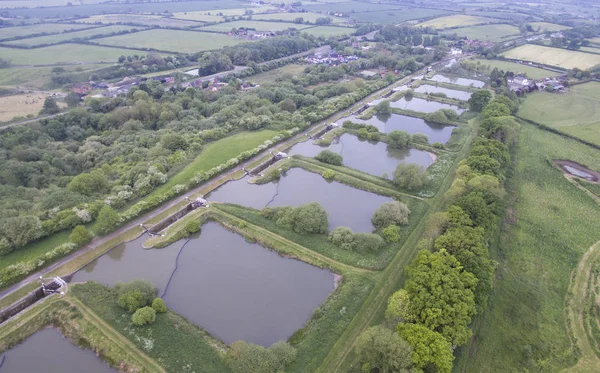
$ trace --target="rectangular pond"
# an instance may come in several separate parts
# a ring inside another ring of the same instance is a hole
[[[371,218],[375,210],[384,203],[391,201],[391,198],[353,188],[344,184],[326,181],[322,176],[299,168],[294,168],[287,171],[279,181],[261,185],[251,184],[245,179],[227,183],[205,196],[210,201],[225,202],[237,204],[257,209],[280,206],[297,206],[312,202],[319,202],[328,213],[330,229],[340,226],[350,227],[356,232],[373,232]]]
[[[455,127],[431,123],[427,123],[424,119],[396,114],[392,114],[387,116],[374,116],[369,119],[365,120],[352,116],[338,120],[338,123],[342,123],[347,120],[357,123],[371,124],[377,127],[381,133],[388,133],[394,130],[401,130],[411,134],[422,133],[428,136],[430,143],[438,142],[445,143],[449,140]]]
[[[413,90],[416,92],[425,94],[432,93],[442,93],[446,95],[446,97],[466,101],[470,98],[472,93],[466,91],[456,90],[424,84]]]
[[[7,351],[0,356],[0,373],[32,373],[36,372],[51,373],[79,372],[94,373],[117,373],[106,362],[99,359],[93,351],[80,348],[74,345],[61,334],[56,328],[46,328],[37,332],[18,345]]]
[[[390,107],[396,108],[415,111],[419,112],[428,113],[434,112],[441,109],[450,109],[456,111],[460,116],[465,110],[455,105],[446,104],[435,101],[418,98],[415,97],[409,100],[404,97],[399,100],[390,103]]]
[[[472,79],[457,77],[448,77],[440,74],[436,74],[431,78],[429,80],[446,83],[454,84],[464,86],[471,86],[477,88],[482,88],[485,84],[483,81]]]
[[[362,140],[355,136],[350,134],[344,134],[337,138],[328,146],[322,146],[313,144],[311,140],[294,145],[287,153],[291,155],[299,154],[308,157],[315,157],[322,150],[327,149],[339,154],[343,157],[343,165],[352,168],[377,176],[382,176],[385,172],[389,178],[392,178],[397,165],[401,163],[415,163],[426,168],[430,166],[434,161],[435,154],[416,149],[395,149],[382,142],[371,142]]]
[[[144,278],[155,282],[168,307],[204,329],[217,338],[229,344],[237,340],[268,346],[280,340],[286,340],[307,321],[318,306],[323,303],[334,288],[334,274],[301,261],[284,257],[255,243],[249,243],[241,236],[227,230],[216,223],[210,222],[203,225],[201,234],[188,240],[181,240],[163,249],[143,249],[142,244],[148,237],[144,236],[125,245],[123,252],[119,259],[103,256],[73,276],[72,282],[92,280],[109,285],[138,278]],[[163,250],[165,254],[156,255]],[[137,271],[132,275],[130,269]]]

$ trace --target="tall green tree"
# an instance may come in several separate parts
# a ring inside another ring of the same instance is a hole
[[[427,181],[427,177],[425,173],[425,169],[421,166],[417,164],[411,163],[400,163],[395,170],[393,180],[394,184],[401,188],[409,190],[415,190],[423,187]]]
[[[97,219],[96,224],[97,229],[99,234],[105,234],[113,230],[118,226],[120,222],[120,215],[109,206],[105,205],[100,211]]]
[[[69,241],[73,242],[79,247],[83,246],[92,240],[94,234],[82,225],[77,225],[73,230],[69,237]]]
[[[400,323],[397,327],[398,334],[413,348],[412,360],[416,368],[428,371],[435,371],[439,373],[451,373],[454,357],[452,353],[451,345],[441,334],[431,330],[422,325],[416,324],[406,324]],[[434,370],[429,369],[434,366]]]
[[[411,212],[409,208],[404,203],[397,201],[393,201],[391,202],[387,202],[381,205],[374,213],[372,219],[372,223],[377,229],[384,228],[390,225],[404,225],[408,224],[408,217]]]
[[[481,89],[473,93],[468,101],[471,111],[481,112],[486,105],[490,102],[492,97],[491,92],[486,89]]]
[[[380,326],[374,326],[364,331],[356,340],[356,351],[358,356],[358,360],[361,365],[364,372],[397,373],[410,373],[413,365],[412,357],[413,351],[411,346],[396,333]]]

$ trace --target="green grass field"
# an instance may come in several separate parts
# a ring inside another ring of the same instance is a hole
[[[271,83],[275,82],[279,78],[286,74],[290,74],[293,76],[299,76],[303,74],[306,67],[306,65],[290,64],[249,77],[248,80],[260,85],[264,85],[266,83]]]
[[[22,49],[4,48],[0,47],[0,54],[2,58],[10,60],[13,65],[40,65],[74,63],[116,63],[120,55],[126,55],[139,54],[139,52],[125,49],[98,46],[75,44],[61,44],[59,45],[33,49]]]
[[[330,26],[316,26],[318,27],[309,28],[301,31],[317,37],[327,37],[334,36],[349,35],[354,34],[355,30],[351,28],[336,27]]]
[[[258,31],[281,31],[286,30],[289,28],[294,28],[299,30],[304,29],[311,26],[304,24],[297,24],[285,22],[268,22],[256,21],[252,20],[250,21],[244,20],[242,21],[226,22],[207,26],[202,28],[202,30],[207,30],[221,32],[228,32],[235,28],[245,28],[254,29]]]
[[[467,37],[468,39],[475,40],[490,41],[497,42],[510,39],[511,36],[517,37],[520,36],[520,32],[518,28],[514,26],[505,24],[491,24],[489,25],[473,26],[454,29],[446,31],[446,34],[456,34],[460,37]]]
[[[464,27],[482,24],[491,22],[495,21],[492,19],[476,16],[464,15],[451,15],[433,19],[419,24],[416,26],[423,27],[433,27],[439,29],[444,29],[446,28],[463,26]]]
[[[17,86],[15,85],[37,88],[41,88],[48,83],[52,75],[52,67],[10,67],[12,68],[0,69],[0,86]],[[75,66],[64,66],[65,70],[72,72],[79,71],[78,68],[82,71],[96,70],[97,69],[109,66],[108,64],[85,64],[87,65]]]
[[[559,74],[554,72],[530,66],[524,64],[520,64],[511,62],[498,60],[482,60],[475,60],[478,61],[483,65],[489,65],[493,70],[494,66],[503,71],[510,71],[516,74],[526,74],[529,78],[539,79],[547,77],[557,76]]]
[[[67,30],[76,30],[78,29],[94,27],[93,25],[67,24],[37,24],[25,26],[0,28],[0,40],[15,37],[25,37],[29,35],[39,34],[41,33],[54,34],[63,32]]]
[[[521,106],[518,115],[524,118],[543,124],[584,140],[600,145],[600,82],[591,82],[571,87],[566,94],[554,94],[543,92],[539,92],[528,95],[525,101]]]
[[[192,53],[200,51],[219,49],[225,46],[232,46],[243,42],[243,40],[225,35],[190,31],[154,29],[136,33],[98,39],[94,39],[94,42],[103,45],[122,47],[149,48],[179,53]],[[127,54],[133,54],[130,50]]]
[[[526,44],[505,52],[503,57],[514,59],[535,62],[567,69],[571,69],[577,67],[581,69],[588,69],[600,63],[600,55],[593,54],[569,50],[530,44]]]
[[[555,24],[544,22],[533,22],[528,24],[533,27],[533,29],[537,31],[538,29],[542,32],[547,31],[558,31],[568,29],[570,29],[570,27],[557,24]]]
[[[600,208],[588,195],[571,184],[558,169],[549,163],[548,159],[570,159],[600,171],[600,151],[525,123],[521,130],[516,156],[518,163],[509,184],[509,208],[499,242],[501,246],[490,248],[491,257],[498,262],[494,287],[488,307],[474,322],[474,340],[458,352],[454,372],[557,372],[576,363],[577,359],[567,332],[564,308],[571,272],[577,265],[581,257],[600,237],[598,227]]]
[[[200,11],[196,12],[192,12],[178,13],[174,14],[175,19],[190,20],[204,22],[208,23],[219,22],[224,21],[225,17],[216,15],[212,13],[208,14],[204,11]]]
[[[78,21],[78,22],[110,24],[129,23],[146,26],[172,27],[181,28],[186,28],[202,26],[202,23],[156,16],[135,14],[105,14],[101,15],[95,15]]]
[[[75,32],[64,33],[44,36],[24,39],[8,42],[5,44],[12,45],[16,45],[33,46],[47,44],[53,44],[76,39],[88,39],[92,37],[125,31],[129,31],[133,29],[143,29],[143,28],[132,26],[121,26],[115,25],[113,26],[102,27]]]
[[[254,20],[280,21],[293,21],[299,17],[303,18],[304,22],[315,23],[316,19],[323,17],[326,15],[315,13],[267,13],[265,14],[254,14],[252,18]],[[339,24],[344,22],[348,20],[347,18],[329,16],[332,20],[332,24]]]
[[[416,20],[448,14],[449,12],[445,10],[422,8],[403,8],[405,9],[395,10],[369,11],[358,13],[351,13],[349,16],[359,22],[371,22],[385,25],[390,24],[394,24],[410,20]]]

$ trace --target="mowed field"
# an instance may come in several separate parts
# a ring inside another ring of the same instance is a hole
[[[556,76],[560,74],[554,72],[522,64],[505,61],[495,60],[477,60],[483,65],[491,66],[492,70],[495,67],[503,71],[510,71],[516,74],[526,74],[529,78],[539,79],[548,77]]]
[[[289,64],[269,71],[258,74],[248,78],[252,82],[256,84],[263,85],[266,83],[272,83],[284,75],[289,74],[293,76],[297,76],[302,75],[307,65]]]
[[[201,51],[217,49],[227,46],[232,46],[243,42],[244,40],[220,34],[189,31],[153,29],[136,33],[116,36],[107,38],[95,39],[94,42],[103,45],[153,49],[172,52],[185,53],[191,53]],[[129,55],[134,51],[128,51]]]
[[[422,8],[403,8],[405,9],[394,10],[374,11],[370,11],[358,13],[351,13],[349,16],[359,22],[371,22],[384,25],[393,24],[410,20],[415,20],[448,14],[449,12],[445,10]]]
[[[560,67],[567,69],[571,69],[576,67],[584,70],[592,67],[600,63],[600,55],[597,55],[588,53],[529,44],[526,44],[505,52],[503,57],[514,59],[536,62],[548,65]]]
[[[0,47],[0,56],[11,61],[13,65],[46,65],[51,64],[86,63],[93,62],[98,63],[103,62],[116,63],[120,55],[126,55],[141,54],[136,51],[124,49],[78,44],[61,44],[58,45],[34,49],[24,49],[4,48]]]
[[[553,94],[545,92],[539,92],[528,95],[525,101],[521,106],[518,115],[524,118],[543,124],[584,140],[600,145],[600,82],[591,82],[571,87],[566,94]]]
[[[544,22],[533,22],[531,23],[527,23],[533,27],[533,29],[537,31],[538,29],[542,32],[547,31],[558,31],[568,29],[572,27],[555,24]]]
[[[24,117],[30,114],[37,116],[39,112],[42,108],[47,95],[41,94],[34,93],[30,94],[26,94],[7,96],[0,97],[0,122],[8,121],[16,117]],[[58,102],[59,107],[65,107],[66,103]]]
[[[84,19],[78,20],[78,22],[91,23],[111,24],[128,23],[146,26],[170,27],[181,28],[190,28],[199,27],[203,25],[202,23],[185,20],[174,19],[158,16],[134,14],[104,14],[102,15],[95,15]]]
[[[497,42],[509,39],[513,36],[516,37],[520,36],[520,32],[518,28],[514,26],[505,24],[488,24],[490,25],[472,26],[448,30],[447,34],[452,34],[456,33],[459,37],[467,37],[468,39],[475,40],[490,41]]]
[[[10,45],[31,46],[53,44],[77,39],[79,40],[83,40],[102,35],[108,35],[119,32],[135,30],[144,30],[140,27],[130,26],[119,26],[115,25],[115,26],[100,27],[81,31],[57,34],[50,35],[17,40],[15,41],[7,42],[6,44]]]
[[[240,28],[253,29],[259,31],[273,31],[273,32],[286,30],[290,28],[294,28],[299,30],[311,27],[310,25],[285,22],[266,22],[250,20],[251,21],[244,20],[242,21],[226,22],[203,27],[202,30],[208,30],[218,32],[228,32],[235,28]]]
[[[452,15],[450,16],[446,16],[433,19],[423,23],[418,24],[417,26],[424,27],[431,27],[439,29],[449,28],[451,27],[470,26],[492,22],[494,21],[493,19],[475,16],[465,15]]]
[[[326,37],[335,36],[348,35],[352,35],[355,31],[355,29],[349,28],[329,26],[318,26],[314,27],[302,30],[302,31],[314,36],[319,37],[321,36]]]
[[[332,19],[332,24],[339,24],[344,22],[348,20],[348,18],[336,17],[329,15],[320,14],[316,13],[268,13],[264,14],[254,14],[252,17],[253,20],[281,21],[287,21],[291,22],[298,18],[303,18],[304,22],[309,22],[314,24],[317,18],[328,17]]]
[[[48,83],[52,76],[52,71],[53,67],[10,67],[12,68],[0,69],[0,86],[24,86],[30,88],[41,88]],[[74,66],[64,66],[65,70],[71,72],[95,70],[104,67],[110,66],[110,64],[84,64],[86,65]]]
[[[0,28],[0,40],[16,37],[25,37],[31,35],[42,34],[40,33],[53,34],[60,33],[69,30],[75,30],[94,27],[94,25],[68,24],[36,24],[25,26]]]

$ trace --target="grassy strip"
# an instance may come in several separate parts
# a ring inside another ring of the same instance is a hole
[[[464,101],[448,97],[434,96],[436,95],[427,94],[418,92],[414,92],[413,95],[414,97],[424,99],[430,101],[436,101],[438,102],[456,106],[463,108],[467,108],[468,104]]]
[[[440,190],[431,201],[429,209],[410,235],[402,248],[382,274],[380,279],[356,316],[352,321],[316,372],[327,372],[348,371],[355,358],[353,354],[354,342],[361,333],[380,318],[384,311],[387,300],[392,293],[402,286],[405,279],[404,269],[417,253],[417,244],[427,229],[427,219],[432,213],[442,210],[444,206],[443,192],[450,186],[453,180],[458,161],[466,156],[473,137],[472,134],[467,140],[459,153],[451,170],[447,175]]]
[[[600,184],[588,182],[584,180],[577,178],[573,178],[576,182],[595,195],[599,197],[600,197]]]
[[[83,311],[66,300],[56,297],[51,297],[37,304],[15,318],[4,324],[0,330],[0,351],[3,351],[21,342],[45,326],[52,325],[59,327],[61,332],[74,344],[84,348],[92,349],[112,366],[127,371],[164,372],[161,368],[157,366],[136,348],[125,342],[123,337],[97,323],[87,315]]]
[[[38,283],[30,283],[25,286],[0,299],[0,310],[4,309],[9,306],[16,302],[27,295],[30,292],[38,288],[41,285]]]
[[[153,324],[142,327],[132,326],[129,314],[116,305],[117,294],[115,290],[93,282],[72,286],[71,293],[109,325],[145,352],[169,372],[229,372],[221,355],[226,347],[208,334],[176,313],[169,311],[163,314],[156,314],[156,320]]]
[[[474,320],[474,339],[470,347],[459,351],[456,362],[456,371],[558,371],[576,363],[573,346],[565,325],[564,300],[568,293],[571,274],[585,251],[600,239],[597,223],[600,216],[600,206],[592,202],[586,193],[573,186],[552,163],[552,159],[569,159],[599,170],[600,152],[593,148],[525,123],[521,130],[516,155],[517,163],[508,188],[511,204],[501,235],[501,247],[490,247],[492,258],[499,262],[494,290],[490,297],[488,309]]]

